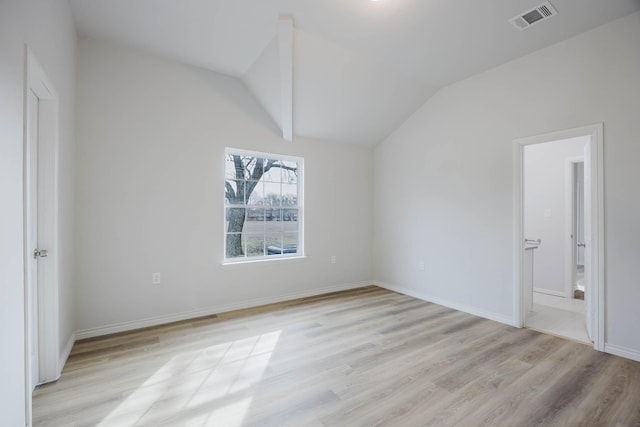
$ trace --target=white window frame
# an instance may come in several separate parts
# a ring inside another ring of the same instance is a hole
[[[223,231],[223,265],[249,263],[301,258],[305,258],[304,249],[304,159],[300,157],[278,154],[239,149],[226,147],[224,152],[223,171],[223,183],[227,179],[225,171],[227,158],[230,155],[236,155],[256,157],[297,163],[297,202],[298,216],[297,220],[298,226],[298,241],[296,249],[296,253],[267,255],[259,256],[247,256],[231,258],[227,258],[227,225],[226,210],[230,207],[235,207],[247,209],[256,208],[265,208],[265,205],[251,205],[247,204],[239,205],[232,205],[227,203],[225,194],[223,191],[223,219],[222,223]]]

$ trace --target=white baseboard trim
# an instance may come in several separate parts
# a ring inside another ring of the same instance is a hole
[[[544,294],[566,298],[567,296],[565,292],[554,291],[541,288],[534,288],[533,291],[539,293]]]
[[[58,362],[58,377],[60,376],[68,358],[71,352],[73,346],[76,340],[76,334],[72,333],[67,342],[60,355]]]
[[[629,359],[640,362],[640,351],[631,349],[625,347],[609,344],[605,344],[604,351],[611,354]]]
[[[517,327],[517,326],[513,318],[499,314],[477,309],[477,308],[456,303],[432,296],[425,293],[401,287],[378,281],[374,281],[374,285],[400,293],[419,299],[437,304],[463,312],[481,317],[501,323]]]
[[[265,298],[259,298],[232,304],[229,304],[166,315],[120,323],[77,331],[74,338],[78,340],[116,333],[185,320],[242,309],[256,307],[269,304],[330,293],[340,291],[359,288],[372,285],[373,281],[364,281],[346,284],[320,288]]]

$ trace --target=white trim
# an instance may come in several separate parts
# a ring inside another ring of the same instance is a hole
[[[74,344],[75,344],[76,338],[75,333],[72,333],[67,342],[60,355],[58,366],[58,379],[61,374],[65,364],[68,359]]]
[[[640,362],[640,351],[635,350],[620,346],[609,344],[608,343],[604,345],[604,351],[607,353],[622,357],[636,361]]]
[[[254,299],[238,303],[228,304],[166,315],[126,322],[118,323],[106,326],[82,330],[75,332],[75,339],[79,340],[89,338],[132,330],[169,323],[238,310],[303,298],[315,296],[346,290],[355,289],[372,285],[372,281],[363,281],[346,284],[319,288],[311,290],[291,293],[273,297],[261,298]]]
[[[386,289],[400,293],[425,301],[433,303],[487,319],[512,326],[516,326],[511,317],[496,313],[477,309],[477,308],[445,300],[425,293],[379,281],[374,281],[375,285]]]
[[[294,156],[271,152],[270,153],[251,150],[232,148],[234,147],[225,147],[225,156],[228,154],[239,154],[245,156],[250,156],[276,159],[286,161],[301,161],[304,159],[302,157]]]
[[[605,343],[605,320],[606,316],[605,307],[605,255],[604,242],[605,238],[604,233],[604,154],[603,139],[604,135],[603,124],[594,125],[591,143],[591,178],[593,183],[595,178],[596,186],[592,185],[592,194],[595,192],[596,207],[597,211],[595,215],[592,215],[592,234],[595,234],[596,238],[591,244],[598,248],[595,252],[596,261],[593,264],[595,269],[597,269],[597,280],[595,304],[596,311],[595,316],[596,326],[594,329],[594,347],[598,350],[604,351]]]
[[[514,143],[513,150],[513,213],[513,278],[513,317],[512,321],[515,326],[520,328],[524,326],[524,316],[525,312],[524,303],[524,296],[522,291],[524,280],[524,238],[524,201],[523,196],[524,192],[523,185],[524,157],[522,148]]]
[[[283,139],[290,142],[293,140],[293,19],[291,16],[281,15],[278,20],[278,36],[279,56],[280,78],[281,106],[281,122]]]
[[[514,302],[513,323],[520,327],[524,325],[524,314],[522,296],[522,271],[524,251],[522,242],[524,238],[523,201],[523,174],[524,146],[529,145],[567,139],[584,136],[590,136],[591,165],[591,186],[592,230],[591,243],[593,250],[592,267],[592,281],[594,288],[594,296],[591,308],[595,325],[593,329],[594,349],[604,351],[605,329],[605,316],[604,245],[604,201],[603,192],[604,186],[603,179],[604,173],[603,150],[603,123],[513,140],[513,204],[514,238],[513,242],[514,272],[513,284]]]
[[[542,288],[534,288],[533,291],[539,293],[544,294],[566,298],[566,296],[565,292],[559,291],[549,290]]]
[[[279,254],[267,256],[245,257],[241,257],[229,259],[225,259],[220,266],[224,267],[232,265],[236,265],[257,264],[274,261],[295,260],[301,261],[307,258],[306,256],[292,253],[293,254]]]
[[[248,258],[241,258],[241,261],[226,261],[221,264],[222,269],[232,266],[245,265],[263,265],[270,262],[294,263],[300,263],[306,261],[307,256],[302,256],[291,254],[294,256],[288,256],[286,255],[277,257],[277,258],[262,257]]]

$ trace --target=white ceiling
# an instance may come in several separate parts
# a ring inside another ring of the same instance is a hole
[[[294,20],[294,134],[336,141],[374,146],[386,137],[439,88],[570,37],[640,9],[640,0],[550,0],[560,14],[521,32],[511,26],[507,20],[540,4],[541,0],[263,0],[70,0],[80,35],[108,40],[138,48],[176,60],[241,78],[276,122],[280,123],[280,110],[277,36],[277,19],[280,14],[290,14]]]

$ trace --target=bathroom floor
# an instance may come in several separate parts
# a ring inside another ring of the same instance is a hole
[[[586,331],[585,320],[586,317],[585,312],[586,308],[584,300],[575,299],[571,299],[534,292],[533,301],[533,309],[527,318],[526,323],[527,327],[543,332],[567,338],[588,344],[592,344]]]

